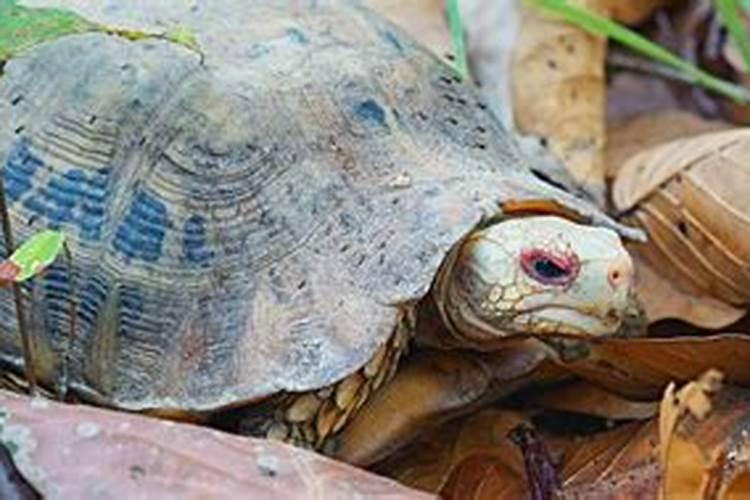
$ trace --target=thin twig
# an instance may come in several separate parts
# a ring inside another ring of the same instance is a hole
[[[70,317],[69,330],[65,349],[61,361],[62,365],[61,370],[61,380],[58,389],[58,398],[62,401],[67,397],[69,377],[69,360],[70,352],[76,336],[77,328],[77,318],[76,285],[73,264],[72,254],[67,242],[63,242],[63,246],[69,275],[70,287],[70,308],[69,313]]]
[[[610,49],[606,57],[606,62],[607,66],[617,69],[622,69],[659,77],[669,80],[677,81],[690,84],[694,84],[694,79],[687,75],[672,67],[659,62],[641,56],[614,49]]]
[[[37,384],[33,361],[32,344],[29,330],[27,324],[23,301],[23,293],[20,283],[13,282],[12,287],[18,324],[21,340],[24,362],[24,372],[29,384],[29,391],[31,395],[36,395],[37,389]],[[10,218],[7,207],[5,197],[5,191],[2,176],[0,176],[0,216],[6,249],[8,256],[12,255],[15,247]]]

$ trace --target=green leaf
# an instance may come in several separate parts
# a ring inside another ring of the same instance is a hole
[[[714,2],[718,13],[722,23],[726,28],[739,50],[743,60],[745,72],[750,74],[750,37],[740,17],[736,0],[715,0]]]
[[[446,0],[446,8],[455,59],[454,67],[462,79],[465,79],[468,73],[468,69],[463,29],[459,9],[458,0]]]
[[[14,252],[8,260],[19,268],[19,273],[15,276],[14,281],[19,282],[25,281],[30,278],[38,274],[46,268],[55,260],[62,250],[66,238],[62,232],[51,230],[46,230],[36,234],[29,239]]]
[[[584,8],[569,4],[566,0],[524,0],[526,4],[539,8],[548,13],[561,18],[573,24],[590,33],[611,38],[631,49],[653,59],[678,70],[684,75],[686,80],[728,97],[740,103],[750,102],[750,90],[718,78],[703,70],[624,26],[599,15]]]
[[[71,34],[88,32],[100,30],[100,26],[72,12],[66,10],[53,8],[43,8],[35,9],[16,5],[15,1],[3,0],[0,3],[0,60],[7,60],[38,44]]]
[[[195,34],[188,29],[182,26],[178,26],[166,32],[163,36],[164,39],[183,46],[196,52],[201,52],[201,49]]]
[[[151,33],[139,30],[114,28],[91,21],[69,10],[53,8],[30,8],[18,5],[14,0],[0,0],[0,61],[8,60],[35,46],[64,36],[92,32],[100,32],[134,41],[146,39],[162,39],[185,47],[200,54],[200,48],[195,36],[185,28],[178,27],[163,33]]]

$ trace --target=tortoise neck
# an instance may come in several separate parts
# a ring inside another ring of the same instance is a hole
[[[434,330],[441,332],[434,336],[441,337],[430,343],[439,343],[442,347],[469,348],[476,350],[487,351],[496,350],[499,344],[504,343],[508,339],[496,327],[484,324],[477,313],[472,310],[472,301],[466,297],[461,287],[456,286],[455,273],[460,271],[457,267],[457,257],[460,251],[460,245],[457,245],[448,255],[440,268],[432,287],[430,301],[434,309],[433,314],[439,317],[444,328]]]

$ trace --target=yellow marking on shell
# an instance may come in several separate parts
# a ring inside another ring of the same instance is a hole
[[[286,420],[295,423],[304,422],[313,419],[321,405],[322,401],[314,393],[309,393],[303,395],[296,399],[286,412]]]
[[[359,373],[355,373],[342,381],[336,389],[335,398],[336,403],[339,408],[346,411],[351,406],[356,395],[361,386],[365,381],[365,377]]]

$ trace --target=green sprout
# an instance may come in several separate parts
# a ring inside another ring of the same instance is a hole
[[[468,74],[468,69],[463,28],[461,20],[458,0],[446,0],[446,8],[448,21],[452,42],[453,50],[455,57],[454,68],[462,79],[466,78]]]
[[[64,246],[65,238],[62,232],[51,230],[44,230],[31,237],[22,245],[5,261],[0,262],[0,285],[14,283],[20,283],[38,275],[51,265],[61,252]]]
[[[613,39],[632,50],[657,61],[680,72],[686,81],[696,84],[732,99],[741,104],[750,102],[750,91],[746,88],[718,78],[674,54],[663,47],[654,43],[637,33],[616,22],[610,20],[584,8],[572,5],[566,0],[524,0],[526,4],[540,9],[548,13],[561,18],[592,34]]]
[[[111,27],[91,21],[69,10],[54,8],[29,8],[17,4],[15,0],[0,0],[0,61],[6,61],[35,46],[64,36],[94,32],[99,32],[133,41],[148,39],[162,39],[185,47],[200,54],[200,48],[194,35],[186,28],[178,26],[161,33],[151,33],[143,31]]]
[[[750,37],[743,24],[738,11],[739,6],[736,0],[715,0],[714,3],[720,19],[738,48],[744,63],[744,68],[745,72],[750,72]]]

